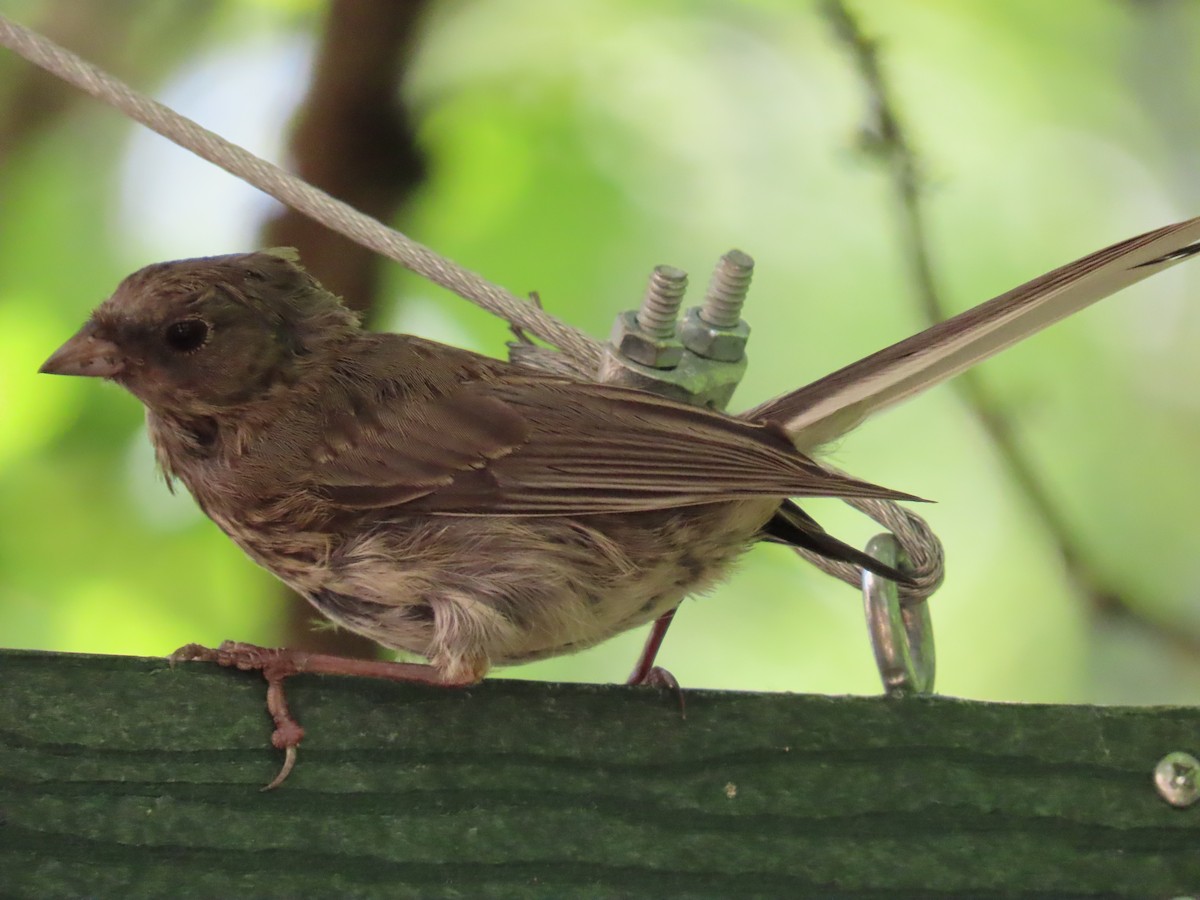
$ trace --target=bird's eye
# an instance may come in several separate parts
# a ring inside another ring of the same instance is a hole
[[[172,350],[183,353],[188,353],[196,350],[202,346],[208,338],[209,330],[207,323],[200,319],[190,318],[178,321],[167,326],[165,333],[165,341]]]

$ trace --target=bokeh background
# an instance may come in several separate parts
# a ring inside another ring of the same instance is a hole
[[[388,217],[407,233],[520,294],[536,289],[550,311],[599,336],[619,310],[635,306],[652,265],[667,262],[689,270],[697,297],[718,254],[735,245],[756,257],[750,370],[733,404],[738,409],[804,383],[922,327],[887,171],[861,149],[867,104],[855,65],[816,2],[632,0],[431,0],[425,3],[216,0],[0,0],[0,11],[53,37],[214,130],[269,158],[318,176],[358,152],[392,199]],[[960,396],[945,386],[869,423],[831,449],[831,461],[857,475],[940,501],[922,510],[947,545],[948,581],[933,600],[942,693],[1017,701],[1170,703],[1200,700],[1200,399],[1200,263],[1189,263],[1107,301],[984,365],[980,375],[1061,523],[1048,527]],[[159,656],[188,641],[325,639],[274,583],[155,473],[138,403],[112,385],[35,375],[38,365],[130,271],[153,261],[260,247],[276,203],[0,50],[0,646]],[[956,312],[1100,246],[1200,212],[1200,5],[1181,0],[909,1],[849,4],[863,29],[878,39],[882,66],[921,167],[928,241],[945,304]],[[759,547],[725,587],[683,607],[661,658],[685,686],[846,693],[879,690],[856,593],[776,547]],[[505,325],[393,266],[379,267],[377,325],[503,354]],[[328,85],[355,79],[379,30],[353,17],[388,5],[407,9],[396,62],[382,82],[384,102],[323,123],[288,145],[321,57]],[[505,671],[511,677],[612,681],[626,676],[643,638],[635,632],[579,655]],[[827,501],[811,506],[834,533],[861,545],[877,529],[848,509]],[[323,42],[340,27],[341,50]]]

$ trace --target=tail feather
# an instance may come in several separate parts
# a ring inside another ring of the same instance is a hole
[[[786,500],[773,517],[764,527],[761,534],[763,540],[809,550],[829,559],[848,563],[898,583],[912,586],[916,583],[910,576],[833,537],[829,534],[813,519],[791,500]]]
[[[743,414],[747,420],[778,423],[801,451],[809,451],[848,432],[871,415],[934,386],[1102,298],[1200,253],[1200,216],[1123,241],[1061,267],[849,365],[802,388],[761,405]]]

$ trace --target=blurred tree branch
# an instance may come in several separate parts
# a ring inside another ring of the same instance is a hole
[[[424,178],[425,167],[408,114],[399,100],[399,86],[410,62],[426,0],[334,0],[330,3],[311,84],[289,142],[295,172],[311,183],[385,223],[393,218]],[[351,307],[370,317],[378,302],[382,261],[375,253],[288,208],[264,227],[264,245],[297,247],[306,268]],[[374,656],[378,650],[373,643],[350,633],[311,629],[312,610],[299,599],[291,608],[287,629],[289,645],[359,656]]]
[[[922,176],[918,158],[901,122],[890,89],[880,65],[877,42],[867,36],[842,0],[823,0],[822,9],[837,36],[850,53],[869,106],[861,134],[863,149],[886,165],[896,204],[896,223],[915,294],[924,318],[932,325],[950,316],[938,289],[921,204]],[[1181,633],[1174,623],[1157,621],[1116,592],[1094,567],[1031,459],[1021,448],[1012,419],[975,370],[966,370],[951,382],[989,438],[1004,468],[1043,526],[1058,553],[1075,588],[1096,614],[1124,620],[1190,657],[1200,657],[1200,635]]]

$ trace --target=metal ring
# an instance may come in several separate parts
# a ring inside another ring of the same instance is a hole
[[[862,579],[865,615],[876,661],[886,695],[894,696],[912,693],[927,694],[933,691],[936,669],[935,647],[930,613],[927,601],[902,606],[896,582],[864,570]],[[909,563],[898,540],[890,532],[873,537],[865,549],[869,555],[894,568],[906,569]]]

